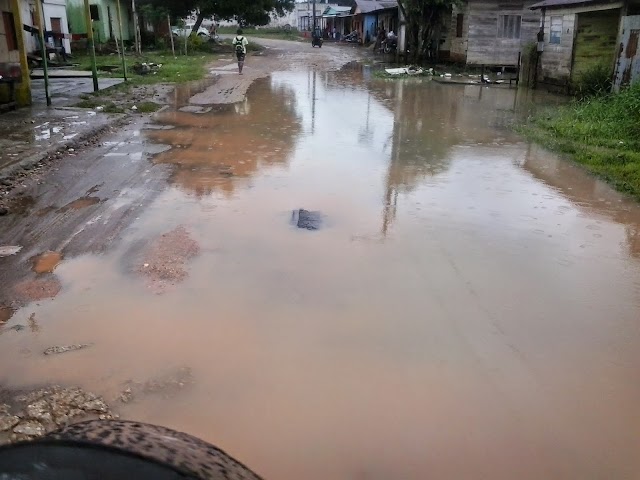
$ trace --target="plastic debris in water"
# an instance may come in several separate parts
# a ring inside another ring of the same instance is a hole
[[[0,257],[4,257],[14,255],[22,250],[23,246],[17,246],[13,245],[15,246],[0,246]]]

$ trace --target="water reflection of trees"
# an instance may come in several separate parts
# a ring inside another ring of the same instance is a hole
[[[435,94],[434,89],[421,83],[385,82],[372,85],[372,94],[384,104],[393,110],[394,118],[394,126],[389,140],[391,153],[385,181],[382,232],[385,236],[396,215],[397,201],[399,193],[407,193],[424,183],[427,178],[432,178],[446,171],[450,165],[450,148],[461,142],[463,138],[458,128],[460,95],[454,96],[452,90],[444,90]]]
[[[149,132],[149,138],[154,141],[172,146],[169,150],[157,156],[153,161],[176,166],[171,178],[173,183],[188,191],[205,196],[217,190],[231,196],[238,184],[270,165],[286,165],[295,144],[294,140],[301,130],[300,117],[296,114],[295,97],[291,88],[284,85],[274,86],[268,78],[257,82],[250,91],[248,100],[211,113],[199,114],[177,111],[168,112],[160,118],[160,122],[176,127],[169,130],[157,130]]]
[[[580,170],[574,165],[556,155],[539,147],[529,145],[522,167],[544,183],[561,191],[563,195],[580,208],[604,217],[622,225],[625,230],[629,252],[632,257],[640,258],[640,209],[634,200],[625,198],[598,179]]]

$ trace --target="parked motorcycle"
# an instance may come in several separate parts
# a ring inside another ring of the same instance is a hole
[[[354,31],[349,34],[344,36],[343,39],[345,42],[352,43],[359,43],[359,39],[358,32]]]
[[[322,32],[318,29],[313,32],[312,37],[312,47],[317,47],[321,48],[323,43]]]
[[[383,41],[382,45],[382,49],[385,54],[389,54],[395,52],[397,49],[397,38],[393,37],[395,38],[388,38]]]

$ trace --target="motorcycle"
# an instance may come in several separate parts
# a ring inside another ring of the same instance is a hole
[[[358,32],[356,31],[354,31],[349,34],[344,36],[343,40],[346,42],[351,43],[359,43],[359,39]]]
[[[323,40],[321,31],[317,30],[313,32],[312,37],[312,47],[317,47],[321,48],[323,43]]]
[[[388,38],[384,40],[382,45],[382,49],[385,54],[388,54],[396,51],[397,49],[397,38],[393,37],[395,38]]]

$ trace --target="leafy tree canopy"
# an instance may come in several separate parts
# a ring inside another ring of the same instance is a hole
[[[194,33],[199,28],[204,18],[214,16],[218,19],[227,20],[235,20],[241,25],[265,25],[269,23],[272,14],[282,16],[294,8],[295,0],[140,0],[141,4],[149,5],[152,9],[168,10],[174,18],[183,17],[194,11],[199,12],[197,21],[193,29]]]

